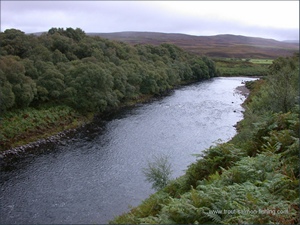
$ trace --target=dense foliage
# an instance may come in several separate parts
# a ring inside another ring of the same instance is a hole
[[[198,161],[190,165],[185,175],[174,180],[162,190],[152,195],[139,206],[111,221],[112,224],[116,223],[137,224],[143,223],[158,224],[299,224],[299,130],[300,126],[299,119],[299,54],[293,57],[276,59],[269,68],[269,75],[264,79],[246,84],[252,90],[250,96],[245,104],[246,111],[243,119],[238,126],[239,132],[230,142],[217,144],[202,152]]]
[[[214,62],[209,58],[196,56],[188,53],[173,45],[165,43],[159,46],[145,45],[138,45],[134,46],[123,43],[86,35],[81,29],[64,28],[51,28],[48,32],[40,35],[27,35],[20,30],[10,29],[0,32],[0,150],[5,150],[25,142],[35,140],[51,134],[56,131],[63,130],[69,127],[76,127],[76,124],[83,124],[93,114],[104,114],[125,105],[141,101],[154,95],[158,95],[167,91],[178,85],[210,78],[218,75]],[[46,112],[47,116],[38,116]],[[51,117],[51,123],[46,117]]]
[[[133,46],[119,42],[111,41],[98,37],[87,36],[80,28],[72,29],[52,28],[46,33],[39,35],[27,35],[22,31],[14,29],[8,29],[0,34],[1,51],[0,56],[0,111],[4,112],[15,108],[20,109],[30,106],[37,106],[49,102],[66,105],[82,112],[103,112],[119,106],[121,102],[131,99],[135,99],[142,95],[148,94],[152,95],[162,93],[183,82],[197,81],[216,76],[217,72],[213,61],[205,57],[200,57],[189,54],[177,47],[166,43],[159,46],[143,45]]]

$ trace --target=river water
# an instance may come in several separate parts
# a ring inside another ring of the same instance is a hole
[[[197,154],[212,145],[219,139],[225,142],[234,136],[236,132],[233,126],[243,117],[241,104],[246,98],[235,90],[237,86],[242,86],[241,82],[254,79],[245,77],[225,78],[220,77],[180,88],[174,91],[167,96],[132,108],[123,110],[105,121],[99,120],[63,138],[56,144],[45,144],[21,157],[16,158],[7,165],[2,162],[0,174],[0,224],[92,224],[102,224],[129,210],[129,206],[136,206],[153,192],[150,184],[146,182],[142,170],[154,156],[167,155],[172,165],[173,178],[183,175],[188,165],[197,160],[193,154]]]

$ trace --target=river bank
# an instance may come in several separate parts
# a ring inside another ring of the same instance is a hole
[[[11,126],[10,121],[15,121],[15,117],[8,118],[7,122],[2,118],[1,124],[3,131],[0,135],[1,139],[0,140],[0,159],[17,156],[46,143],[52,143],[59,142],[60,139],[70,133],[77,132],[75,131],[82,128],[88,124],[92,123],[95,119],[99,120],[103,120],[120,111],[129,107],[135,107],[136,105],[148,103],[158,98],[166,96],[172,91],[196,82],[182,82],[182,83],[158,95],[142,95],[136,98],[125,101],[117,107],[102,113],[90,113],[82,115],[74,111],[66,115],[45,115],[44,120],[48,120],[48,117],[58,117],[47,124],[39,125],[41,124],[33,124],[36,120],[36,118],[30,118],[29,115],[31,112],[20,110],[20,115],[18,116],[22,121],[19,122],[19,126],[15,126],[19,129],[31,119],[33,121],[30,128],[25,128],[25,130],[18,133],[10,138],[6,137],[4,126],[5,122]],[[62,107],[62,111],[67,110]],[[43,115],[48,113],[42,112]]]
[[[243,86],[239,86],[236,88],[236,92],[237,92],[246,97],[247,99],[248,95],[249,97],[250,91],[244,84]]]
[[[37,147],[41,145],[41,144],[59,142],[59,139],[65,136],[69,133],[74,132],[78,129],[84,127],[84,126],[93,122],[95,118],[100,119],[104,119],[117,112],[125,108],[133,107],[139,104],[143,104],[151,101],[160,97],[166,96],[172,91],[191,84],[192,83],[183,83],[157,96],[151,95],[144,95],[139,97],[135,99],[130,100],[123,103],[118,107],[110,111],[99,114],[94,114],[92,113],[84,115],[72,114],[71,118],[65,119],[67,118],[60,117],[58,121],[54,122],[43,129],[41,129],[41,126],[37,126],[29,131],[19,135],[7,141],[10,144],[1,143],[1,146],[11,146],[6,149],[0,149],[0,159],[17,155],[24,153],[29,150]],[[246,99],[250,92],[243,82],[242,83],[243,85],[237,87],[236,92],[246,97]],[[23,117],[25,118],[29,113],[24,113]],[[70,114],[65,116],[70,117]]]

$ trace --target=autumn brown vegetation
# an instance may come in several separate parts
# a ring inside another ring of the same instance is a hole
[[[191,52],[200,55],[205,55],[211,57],[234,58],[260,58],[267,59],[269,58],[274,59],[283,56],[290,56],[295,52],[299,51],[299,44],[295,43],[288,43],[274,40],[255,37],[250,37],[238,35],[227,35],[205,36],[197,36],[182,34],[163,33],[153,32],[117,32],[115,33],[94,33],[89,35],[97,36],[132,44],[148,44],[159,45],[163,43],[167,43],[174,44],[189,52]]]

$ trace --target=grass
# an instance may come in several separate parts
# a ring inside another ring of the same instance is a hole
[[[259,59],[255,58],[251,59],[239,58],[215,58],[213,59],[215,62],[217,67],[221,73],[222,76],[263,76],[267,75],[268,69],[268,67],[272,61],[271,59]]]
[[[256,64],[258,64],[271,65],[273,61],[273,59],[250,59],[249,62]],[[244,60],[246,60],[245,58]]]
[[[39,109],[33,108],[28,108],[21,110],[17,110],[6,113],[1,117],[0,124],[0,151],[6,150],[10,148],[20,146],[39,139],[51,136],[61,131],[77,127],[91,119],[91,116],[83,116],[79,114],[73,109],[69,107],[65,106],[51,106],[53,107]]]
[[[94,117],[95,113],[84,114],[84,115],[72,108],[65,105],[55,105],[55,103],[49,103],[37,108],[31,107],[23,109],[18,109],[12,110],[1,115],[0,120],[0,152],[16,147],[24,145],[45,138],[49,137],[66,130],[77,128],[84,124],[91,122]],[[127,101],[120,105],[116,110],[125,107],[130,107],[140,103],[146,102],[152,99],[154,95],[142,95]],[[105,113],[97,115],[99,116],[105,116]]]

